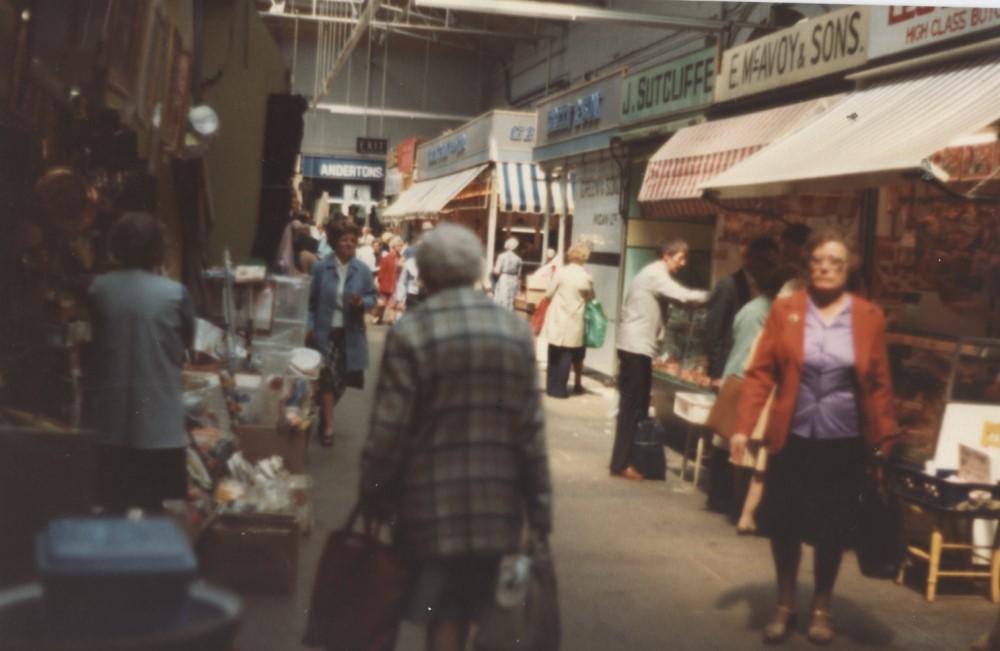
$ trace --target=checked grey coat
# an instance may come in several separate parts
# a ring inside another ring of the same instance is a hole
[[[369,435],[362,454],[361,499],[365,513],[396,516],[394,538],[407,554],[419,559],[506,553],[518,550],[525,516],[533,528],[546,534],[551,528],[551,490],[544,432],[544,414],[539,388],[533,340],[528,323],[496,305],[478,289],[463,287],[436,292],[391,329],[387,337]]]

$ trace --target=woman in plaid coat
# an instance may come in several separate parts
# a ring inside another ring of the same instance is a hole
[[[416,254],[421,277],[429,293],[424,303],[388,332],[378,384],[370,432],[362,455],[361,502],[367,517],[394,521],[394,540],[415,565],[414,582],[404,604],[408,619],[429,619],[428,649],[463,649],[469,628],[492,597],[500,556],[520,549],[525,520],[537,536],[545,538],[551,528],[551,491],[544,432],[544,417],[530,326],[472,286],[481,278],[483,263],[482,246],[477,236],[465,227],[445,223],[426,235]]]

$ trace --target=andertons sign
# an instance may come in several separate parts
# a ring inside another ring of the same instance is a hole
[[[624,79],[622,89],[622,124],[633,124],[707,106],[712,102],[715,74],[716,48],[713,46],[666,63],[634,73]]]
[[[724,52],[721,67],[715,89],[715,101],[720,102],[769,90],[857,67],[867,62],[867,46],[869,35],[869,7],[849,7],[829,13]]]

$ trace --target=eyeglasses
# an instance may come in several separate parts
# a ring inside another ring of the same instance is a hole
[[[813,267],[818,268],[826,265],[836,270],[842,270],[847,264],[847,259],[831,256],[812,256],[810,259],[810,265]]]

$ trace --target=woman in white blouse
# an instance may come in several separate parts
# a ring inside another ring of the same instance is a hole
[[[584,346],[584,313],[586,303],[594,297],[593,281],[583,266],[589,258],[590,248],[585,242],[576,242],[566,253],[567,264],[556,270],[545,296],[551,300],[546,313],[542,335],[548,343],[548,361],[546,392],[550,397],[569,398],[569,393],[567,385],[571,366],[581,370],[586,350]],[[581,393],[580,374],[576,373],[577,382],[573,392]]]

